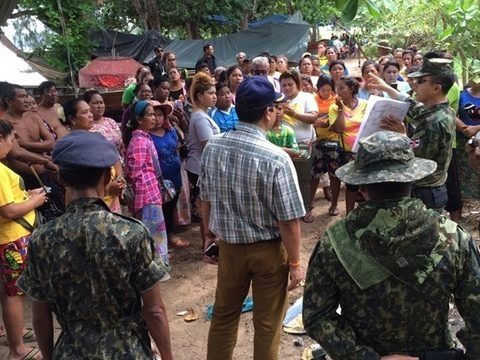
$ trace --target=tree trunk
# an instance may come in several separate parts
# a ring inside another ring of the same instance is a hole
[[[290,15],[293,15],[294,11],[291,0],[286,0],[287,13]]]
[[[199,39],[201,38],[199,32],[198,25],[192,21],[187,21],[186,24],[187,35],[189,39]]]
[[[144,29],[147,30],[153,29],[159,31],[160,31],[160,26],[159,13],[158,6],[156,0],[132,0],[132,4],[133,4],[141,20],[144,25]]]
[[[247,14],[241,19],[240,24],[240,30],[247,30],[248,28],[249,21],[248,20],[248,14]]]

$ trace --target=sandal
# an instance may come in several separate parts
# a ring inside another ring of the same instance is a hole
[[[174,248],[181,249],[186,248],[190,246],[190,242],[186,240],[178,239],[174,241],[173,241],[168,244],[169,247]]]
[[[312,211],[313,210],[309,210],[306,214],[306,215],[302,217],[302,220],[306,223],[312,223],[314,221],[315,217],[315,216]]]
[[[329,208],[328,212],[330,216],[336,216],[340,213],[339,212],[338,208],[334,207],[336,208]]]

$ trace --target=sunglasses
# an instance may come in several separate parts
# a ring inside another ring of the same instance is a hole
[[[427,79],[420,78],[415,80],[414,79],[414,83],[415,83],[419,85],[420,85],[426,82],[429,82],[433,84],[437,84],[437,83],[431,80]]]

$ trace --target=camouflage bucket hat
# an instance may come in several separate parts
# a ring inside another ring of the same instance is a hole
[[[335,174],[338,178],[346,183],[353,185],[358,185],[388,182],[411,182],[421,179],[435,171],[437,165],[434,161],[415,157],[413,151],[410,146],[410,139],[404,135],[395,132],[387,131],[381,131],[373,134],[359,141],[359,148],[355,160],[339,168]]]
[[[425,76],[430,75],[438,75],[453,71],[451,64],[453,60],[441,58],[433,58],[431,59],[425,59],[420,70],[407,75],[410,78],[416,78]]]

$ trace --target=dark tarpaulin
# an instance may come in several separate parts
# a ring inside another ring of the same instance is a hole
[[[119,56],[132,58],[141,63],[146,63],[154,57],[153,48],[157,45],[161,45],[164,47],[172,41],[155,30],[149,30],[143,35],[137,35],[114,31],[106,30],[104,31],[97,31],[92,34],[90,38],[94,43],[98,44],[97,48],[93,51],[93,55],[97,57],[106,57]]]
[[[297,62],[306,50],[309,32],[309,25],[290,23],[276,24],[272,22],[263,26],[212,39],[190,40],[174,40],[167,46],[165,50],[175,52],[178,66],[188,68],[194,68],[197,60],[203,56],[203,46],[207,43],[213,44],[217,61],[217,66],[223,66],[227,67],[236,64],[236,54],[241,51],[245,52],[248,57],[252,58],[265,51],[271,54],[280,55],[285,55],[291,61]]]

